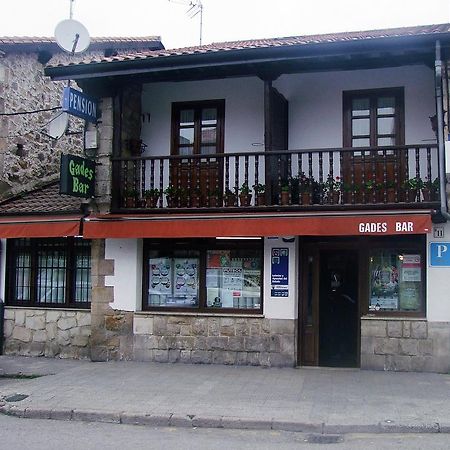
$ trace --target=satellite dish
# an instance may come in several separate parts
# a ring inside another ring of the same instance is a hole
[[[72,19],[67,19],[59,22],[55,29],[55,38],[58,45],[65,51],[73,54],[76,53],[80,53],[84,51],[89,47],[90,39],[88,31],[84,25],[77,21]]]
[[[69,117],[68,118],[68,113],[64,112],[59,112],[49,121],[45,135],[46,134],[53,139],[59,139],[65,132],[67,130]]]

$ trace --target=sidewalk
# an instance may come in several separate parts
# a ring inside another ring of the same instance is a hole
[[[0,356],[0,402],[0,412],[23,417],[110,422],[158,426],[210,427],[270,429],[324,433],[369,432],[450,432],[450,375],[364,371],[358,369],[272,368],[127,362],[96,363],[85,361]],[[20,373],[44,375],[34,379],[10,379],[3,376]],[[21,401],[6,401],[12,394],[24,394],[29,396]]]

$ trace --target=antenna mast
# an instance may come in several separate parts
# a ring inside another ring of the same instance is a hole
[[[70,9],[69,18],[72,19],[73,19],[73,4],[75,0],[69,0],[70,4]]]
[[[202,46],[202,40],[203,18],[203,9],[202,0],[179,1],[181,0],[169,0],[169,2],[190,6],[186,13],[190,19],[191,19],[200,14],[200,26],[199,45]]]

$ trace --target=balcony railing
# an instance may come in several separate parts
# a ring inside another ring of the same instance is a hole
[[[439,196],[437,145],[409,145],[391,147],[315,149],[266,152],[250,152],[181,156],[161,156],[113,158],[113,210],[131,210],[156,213],[183,209],[201,211],[208,209],[217,210],[235,208],[251,210],[262,209],[314,209],[418,207],[438,202]]]

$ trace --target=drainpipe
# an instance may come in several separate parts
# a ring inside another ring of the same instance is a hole
[[[442,83],[442,70],[441,49],[441,45],[439,40],[436,41],[435,72],[435,92],[437,121],[437,135],[438,151],[439,169],[440,191],[440,210],[441,214],[446,221],[450,219],[450,215],[448,211],[447,204],[446,182],[445,163],[444,127]]]

